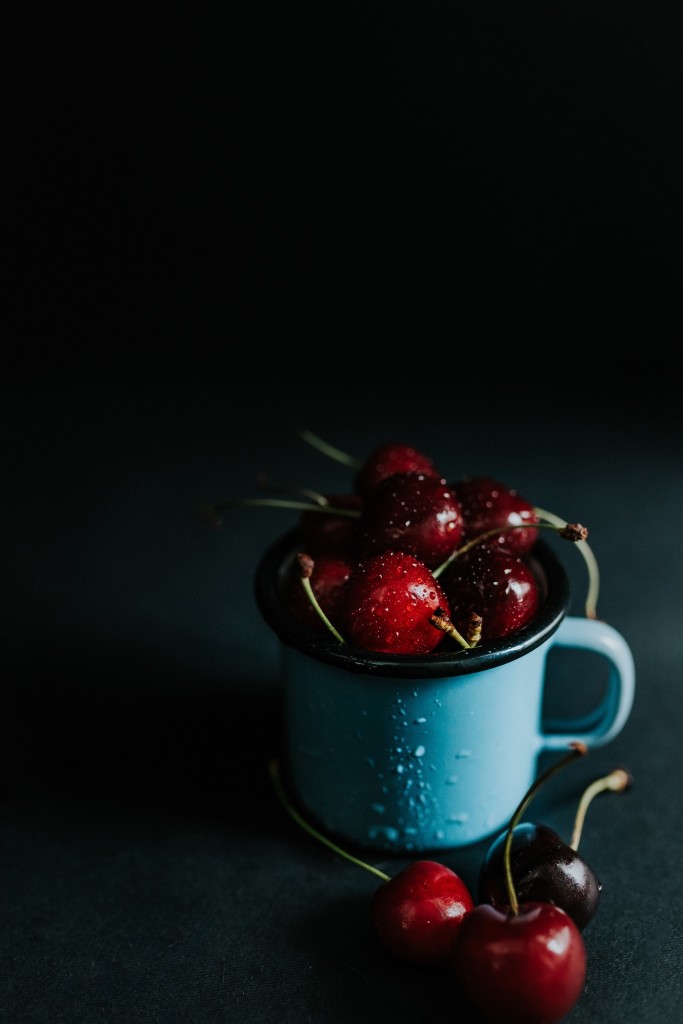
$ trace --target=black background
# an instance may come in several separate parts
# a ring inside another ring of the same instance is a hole
[[[566,834],[583,784],[619,763],[632,768],[636,784],[628,796],[600,798],[587,823],[582,851],[604,880],[604,902],[586,934],[590,975],[571,1020],[626,1024],[674,1019],[680,1004],[680,639],[682,562],[678,535],[683,487],[677,365],[680,334],[681,147],[680,14],[675,4],[497,3],[328,7],[252,4],[247,8],[6,5],[4,241],[9,257],[3,315],[3,709],[0,743],[2,845],[0,1019],[11,1024],[152,1024],[177,1021],[271,1024],[473,1020],[445,973],[397,966],[374,944],[366,916],[374,879],[297,831],[274,799],[265,766],[280,737],[277,646],[257,614],[250,585],[259,555],[293,521],[286,511],[241,509],[215,535],[198,514],[205,502],[254,493],[257,474],[324,490],[346,486],[345,472],[296,437],[299,422],[359,457],[386,438],[404,438],[433,453],[450,479],[470,471],[497,474],[545,508],[586,523],[602,570],[601,613],[627,637],[636,658],[637,695],[632,716],[618,740],[557,779],[536,812]],[[485,844],[441,857],[473,882]],[[568,559],[578,597],[585,582],[579,560]]]

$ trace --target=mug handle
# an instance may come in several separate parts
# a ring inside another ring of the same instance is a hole
[[[635,671],[633,655],[624,637],[610,625],[600,620],[581,617],[567,616],[553,636],[553,646],[557,646],[591,651],[606,658],[610,663],[609,679],[605,696],[595,709],[581,718],[573,720],[549,720],[544,722],[540,740],[546,750],[558,750],[575,741],[583,742],[589,747],[600,747],[610,742],[621,732],[631,712],[635,688]]]

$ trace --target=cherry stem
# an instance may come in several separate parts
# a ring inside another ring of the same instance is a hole
[[[451,553],[446,560],[432,571],[432,575],[437,579],[452,562],[482,542],[493,536],[498,536],[504,532],[521,529],[541,528],[550,529],[558,533],[565,539],[575,542],[581,541],[583,545],[588,530],[578,524],[570,524],[558,519],[557,523],[543,522],[512,524],[493,528],[477,535]]]
[[[598,564],[594,554],[588,543],[584,541],[580,546],[580,551],[586,563],[589,578],[588,589],[585,604],[585,614],[587,618],[597,619],[597,605],[600,583],[600,577]],[[535,507],[534,510],[537,516],[559,527],[566,525],[564,521],[550,512],[539,507]]]
[[[586,754],[588,749],[586,745],[579,741],[571,742],[569,753],[539,776],[529,789],[511,817],[508,827],[504,848],[504,863],[506,883],[510,907],[513,915],[517,915],[519,911],[519,904],[513,881],[511,865],[511,848],[514,829],[537,792],[554,774],[571,761]]]
[[[356,470],[360,469],[362,465],[360,461],[347,453],[333,446],[308,429],[298,425],[297,432],[302,439],[332,459]]]
[[[284,484],[274,484],[270,482],[265,474],[259,474],[257,481],[257,485],[260,489],[272,492],[287,493],[294,495],[299,495],[308,499],[320,507],[325,508],[330,504],[328,498],[317,491],[292,484],[288,485]]]
[[[343,637],[332,624],[317,599],[310,583],[310,579],[313,569],[314,562],[312,558],[300,551],[297,556],[301,573],[300,578],[301,584],[307,595],[310,602],[315,610],[332,634],[341,643],[345,644],[346,642]]]
[[[269,764],[269,773],[277,795],[283,807],[292,819],[311,836],[345,859],[365,869],[385,881],[389,881],[391,877],[384,872],[346,852],[314,828],[298,813],[289,800],[282,784],[278,758],[272,757]]]
[[[437,608],[436,612],[430,616],[429,622],[438,629],[455,640],[465,649],[469,649],[475,645],[462,636],[451,621],[449,617],[444,614],[443,609]]]
[[[351,508],[338,508],[329,504],[322,504],[317,500],[304,501],[292,499],[264,498],[244,498],[214,504],[209,506],[207,510],[207,516],[220,525],[220,513],[225,510],[240,507],[270,507],[296,509],[302,511],[310,511],[329,515],[344,516],[350,518],[359,518],[360,510]]]
[[[576,814],[570,846],[574,851],[578,850],[587,809],[594,798],[604,791],[622,792],[632,787],[633,779],[630,773],[623,769],[619,768],[606,775],[593,781],[585,790],[581,798]]]

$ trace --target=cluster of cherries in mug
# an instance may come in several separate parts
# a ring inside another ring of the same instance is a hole
[[[300,551],[290,564],[283,598],[293,615],[319,634],[333,626],[338,638],[366,651],[382,654],[427,655],[445,643],[469,648],[482,641],[505,637],[531,622],[540,606],[539,583],[526,557],[535,546],[543,522],[536,507],[516,490],[489,476],[471,476],[449,484],[430,456],[403,442],[382,443],[356,470],[350,493],[317,495],[309,491],[307,501],[299,505]],[[566,524],[557,530],[569,540],[586,540],[587,528]],[[308,579],[311,587],[301,586],[302,579]]]

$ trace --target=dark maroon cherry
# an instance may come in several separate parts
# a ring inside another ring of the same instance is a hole
[[[433,459],[409,444],[398,442],[386,442],[374,450],[357,471],[355,479],[355,491],[364,496],[370,494],[384,479],[397,473],[420,473],[431,476],[441,477],[436,468]]]
[[[467,540],[486,532],[499,528],[501,533],[491,538],[492,542],[497,543],[514,553],[522,555],[530,551],[538,537],[538,528],[534,525],[540,521],[533,504],[516,491],[490,476],[464,477],[452,486],[461,505],[464,522],[464,535]],[[526,522],[530,524],[529,528],[520,528]]]
[[[518,897],[522,902],[539,901],[552,903],[566,911],[582,931],[591,920],[598,909],[602,885],[591,868],[580,855],[566,843],[551,828],[529,822],[524,822],[517,825],[513,831],[511,846],[511,865],[513,880]],[[504,850],[506,833],[502,833],[489,847],[480,870],[478,881],[478,901],[498,907],[508,906],[508,898],[504,872]]]
[[[603,792],[626,792],[632,785],[632,774],[623,768],[618,768],[596,779],[587,786],[579,800],[571,841],[567,844],[551,829],[542,825],[518,822],[513,828],[510,840],[510,862],[513,884],[518,895],[523,901],[540,900],[553,903],[566,911],[582,931],[590,922],[598,909],[602,887],[594,872],[578,852],[584,822],[588,808],[595,797]],[[478,881],[478,900],[500,907],[508,903],[507,882],[505,875],[505,854],[507,831],[495,839],[489,848],[480,869]]]
[[[430,567],[435,567],[445,560],[459,545],[463,535],[463,521],[459,503],[452,489],[438,476],[428,476],[422,473],[396,473],[381,482],[367,498],[360,525],[364,556],[390,549],[404,551],[414,555]]]
[[[333,552],[327,552],[318,555],[311,563],[310,583],[316,599],[321,609],[332,623],[341,622],[344,593],[352,570],[352,563],[344,557]],[[299,564],[295,558],[288,570],[284,598],[288,608],[298,620],[316,633],[328,634],[328,627],[318,613],[302,584]]]
[[[481,640],[501,638],[517,631],[532,620],[538,611],[540,600],[538,583],[531,569],[522,558],[500,547],[482,543],[476,545],[467,552],[453,561],[439,578],[447,595],[451,610],[450,619],[461,634],[466,632],[472,613],[479,615],[482,620]]]
[[[401,551],[385,551],[359,563],[353,570],[344,591],[343,606],[343,632],[347,641],[365,650],[385,654],[429,654],[444,639],[445,633],[430,622],[430,617],[440,610],[446,618],[449,613],[448,601],[440,585],[425,564],[413,556]]]
[[[359,520],[364,501],[359,494],[324,495],[324,501],[309,510],[303,511],[299,518],[299,526],[305,548],[313,555],[318,555],[323,552],[338,551],[350,552],[357,546]],[[354,515],[335,514],[332,509],[347,510]]]

